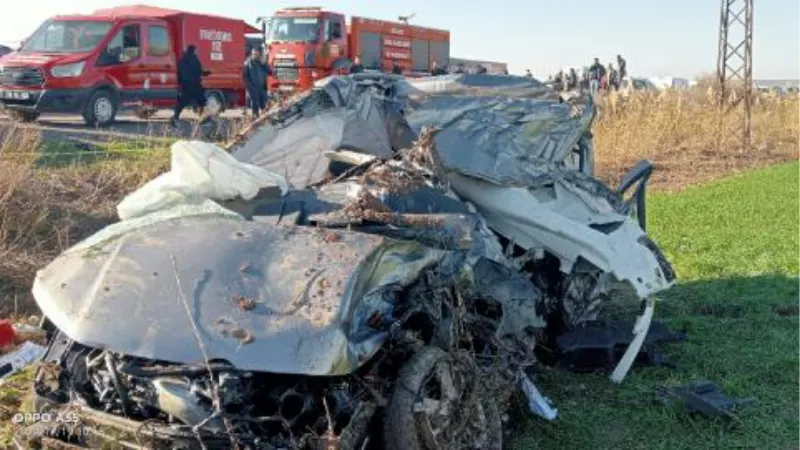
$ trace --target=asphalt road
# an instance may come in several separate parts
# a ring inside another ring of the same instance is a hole
[[[0,128],[15,126],[40,130],[44,141],[78,140],[89,143],[100,143],[112,141],[137,140],[153,138],[187,138],[192,136],[197,117],[192,113],[188,111],[182,114],[180,126],[176,129],[169,125],[170,111],[161,111],[149,120],[139,119],[131,115],[122,113],[118,115],[116,123],[107,128],[93,128],[86,125],[80,115],[44,115],[34,122],[27,124],[14,123],[4,114],[0,112]],[[243,118],[243,109],[225,111],[218,123],[216,131],[217,136],[228,137],[236,122]]]

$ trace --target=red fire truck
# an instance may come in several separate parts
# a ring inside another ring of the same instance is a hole
[[[195,45],[203,68],[211,73],[204,81],[207,91],[209,113],[221,112],[225,107],[244,104],[245,96],[241,73],[246,45],[245,35],[262,31],[240,20],[145,6],[130,6],[99,10],[89,15],[57,16],[46,21],[26,40],[18,51],[0,58],[0,108],[6,109],[15,118],[26,121],[34,120],[42,113],[81,113],[89,125],[104,126],[112,123],[119,109],[132,108],[139,116],[148,116],[157,109],[172,107],[177,99],[177,63],[188,45]]]
[[[410,76],[430,72],[433,60],[445,67],[449,62],[449,31],[416,26],[401,22],[393,22],[352,16],[350,23],[346,24],[344,14],[324,10],[318,7],[282,8],[263,23],[264,37],[274,74],[270,79],[270,91],[290,92],[301,91],[313,86],[314,81],[331,75],[336,72],[346,70],[356,56],[360,57],[362,65],[368,70],[390,71],[395,60],[402,69],[405,75]]]

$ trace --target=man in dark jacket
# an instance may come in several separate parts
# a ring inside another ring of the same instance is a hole
[[[600,63],[599,58],[595,58],[593,65],[589,67],[590,90],[592,97],[599,91],[600,85],[601,80],[606,76],[606,68]]]
[[[620,55],[617,55],[618,71],[619,79],[620,81],[626,78],[628,74],[627,69],[627,63],[625,59]]]
[[[272,74],[269,67],[263,60],[260,48],[254,47],[251,52],[250,58],[246,61],[243,70],[243,79],[250,102],[253,118],[257,118],[266,107],[268,95],[267,77]]]
[[[403,74],[402,69],[396,60],[393,60],[392,63],[392,74],[401,75]]]
[[[350,67],[349,73],[352,74],[360,73],[364,72],[364,68],[361,62],[360,56],[356,56],[354,59],[353,63]]]
[[[210,75],[210,71],[204,71],[200,61],[196,53],[196,47],[193,45],[189,45],[183,55],[178,65],[178,83],[179,87],[178,100],[172,120],[173,125],[176,125],[182,111],[188,106],[195,106],[199,107],[201,118],[206,104],[205,92],[202,83],[202,77]]]

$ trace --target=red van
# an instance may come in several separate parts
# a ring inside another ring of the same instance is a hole
[[[203,68],[212,73],[203,80],[207,91],[209,113],[220,113],[227,107],[244,105],[245,93],[241,72],[245,58],[246,34],[261,31],[240,20],[145,6],[129,6],[99,10],[90,15],[58,16],[46,21],[17,51],[0,58],[0,108],[8,111],[13,118],[24,121],[33,121],[42,113],[81,113],[88,125],[99,126],[111,125],[120,109],[132,109],[139,117],[148,117],[158,109],[173,107],[177,99],[177,63],[188,45],[195,45]]]

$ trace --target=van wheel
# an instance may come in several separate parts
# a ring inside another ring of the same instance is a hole
[[[217,117],[225,111],[225,103],[224,96],[220,92],[216,91],[207,91],[206,96],[206,106],[204,110],[205,115],[212,117]]]
[[[37,112],[15,111],[10,111],[9,114],[10,117],[13,121],[27,123],[35,121],[41,115]]]
[[[112,93],[106,90],[99,90],[92,94],[86,106],[83,116],[86,124],[90,126],[103,127],[110,125],[114,122],[117,111],[117,103],[115,98]]]

